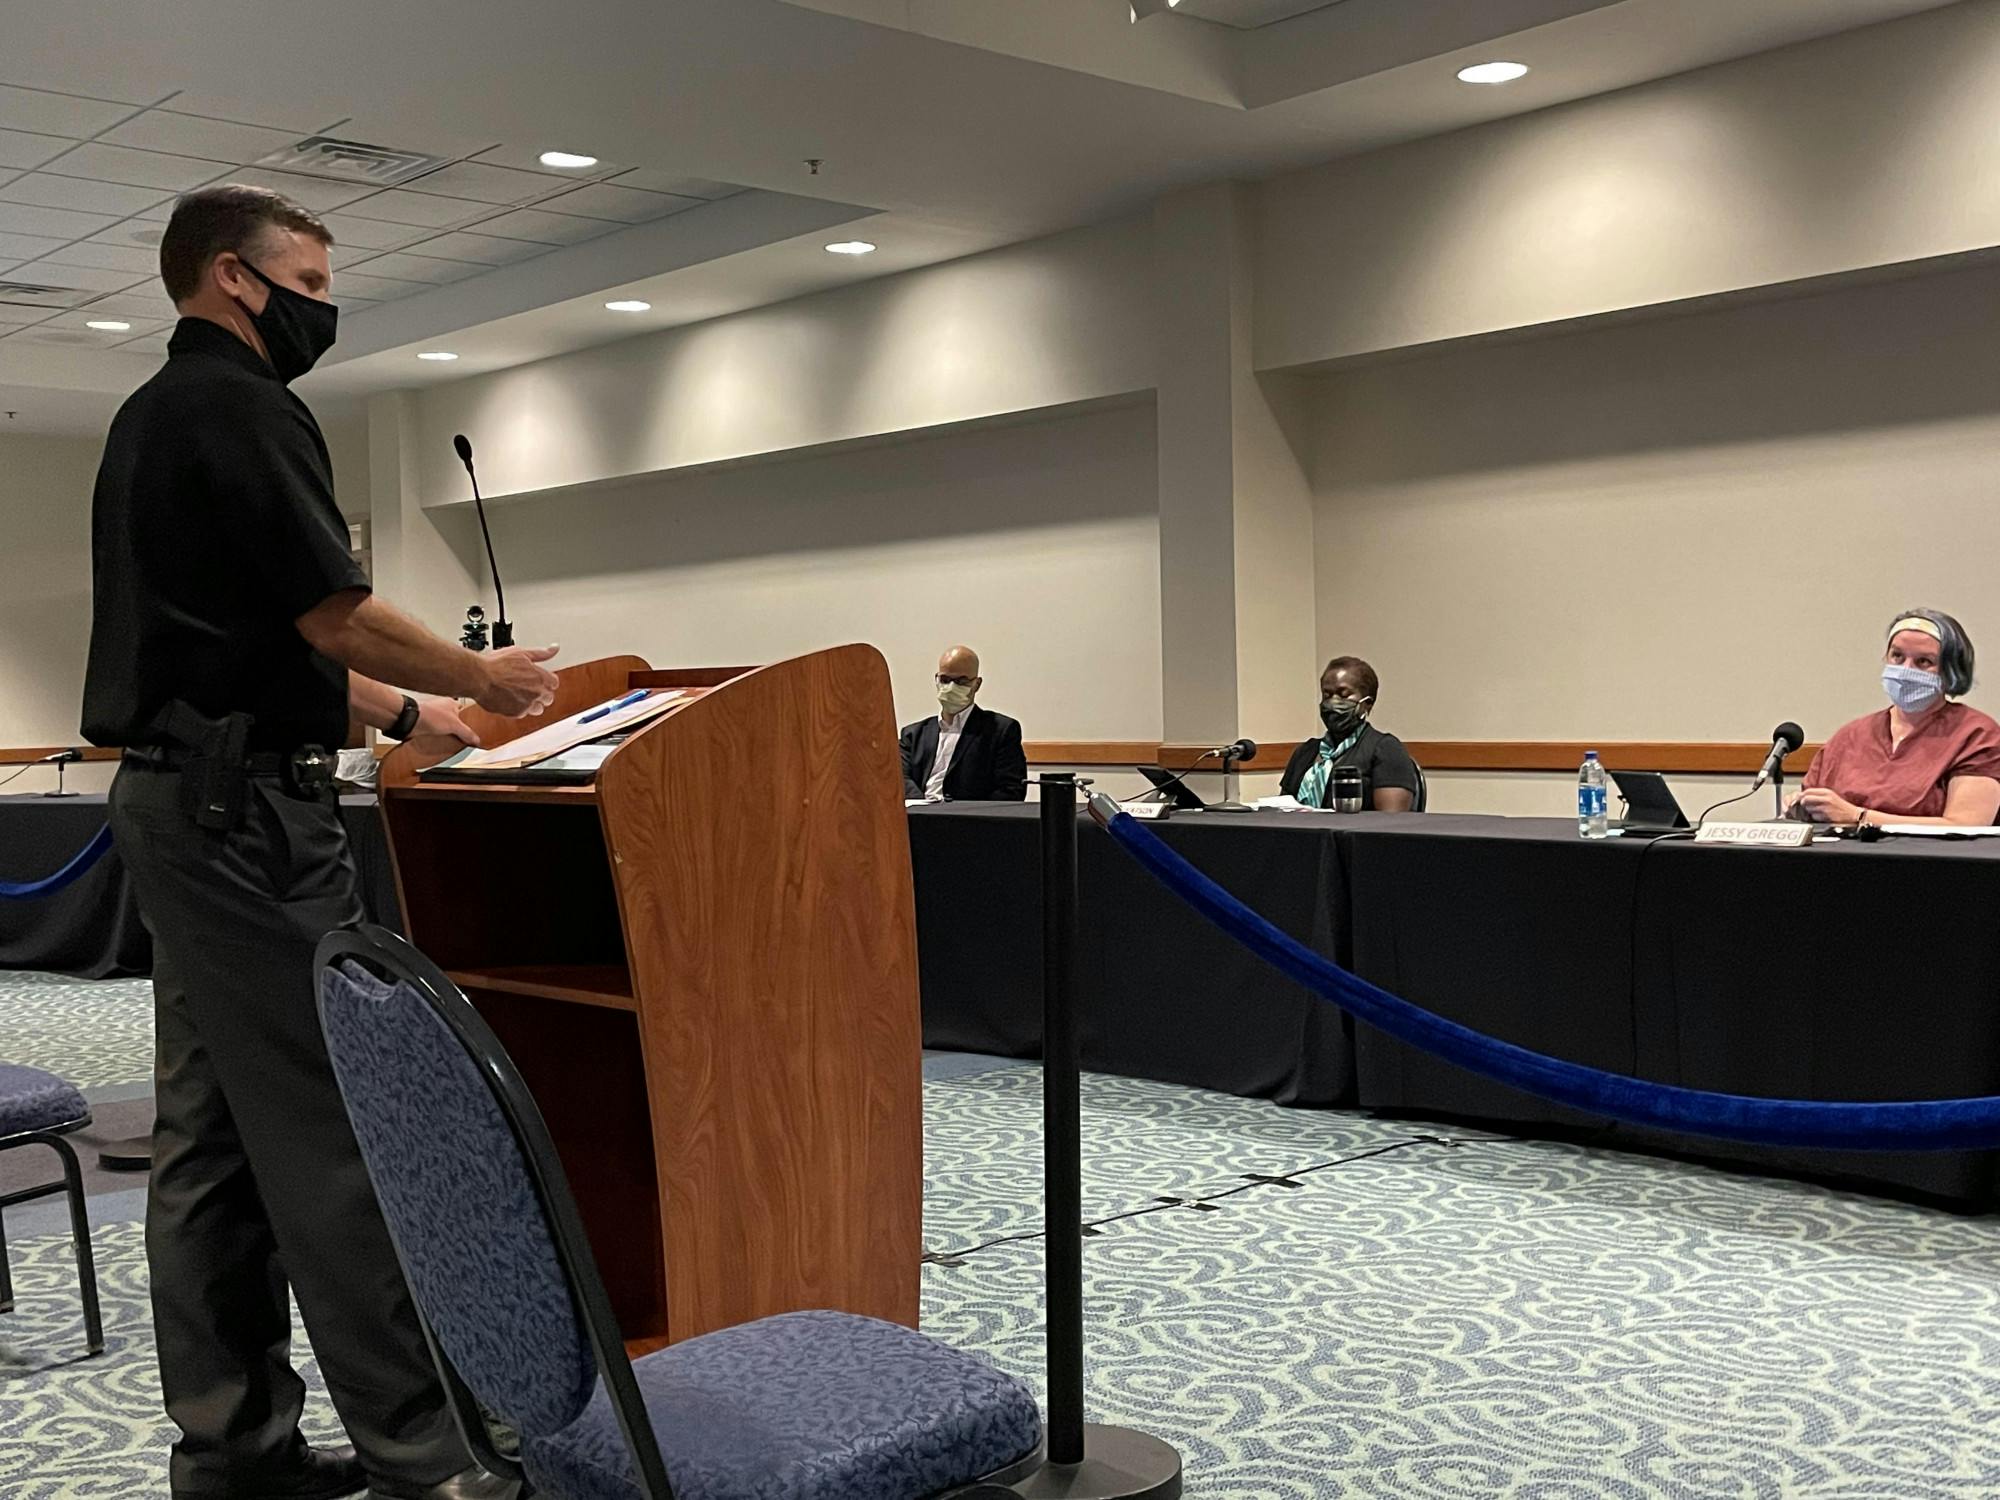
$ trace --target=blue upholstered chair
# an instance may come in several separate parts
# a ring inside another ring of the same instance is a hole
[[[4,1209],[10,1206],[66,1191],[68,1199],[86,1327],[88,1354],[101,1354],[104,1344],[92,1248],[79,1163],[74,1150],[62,1136],[90,1123],[91,1113],[80,1092],[65,1080],[39,1069],[0,1063],[0,1153],[32,1145],[45,1145],[57,1154],[64,1174],[61,1180],[0,1195],[0,1314],[13,1310],[14,1296],[4,1231]]]
[[[504,1474],[512,1468],[488,1449],[475,1400],[520,1435],[520,1465],[538,1492],[568,1500],[857,1500],[1012,1494],[997,1487],[1031,1471],[1041,1451],[1041,1417],[1028,1388],[982,1361],[898,1325],[833,1311],[793,1312],[706,1334],[629,1362],[546,1126],[512,1063],[463,993],[404,941],[376,927],[330,935],[318,948],[320,1016],[333,1066],[416,1303],[474,1455]]]

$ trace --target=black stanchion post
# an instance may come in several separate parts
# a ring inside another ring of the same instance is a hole
[[[1080,1094],[1076,991],[1078,781],[1070,772],[1039,777],[1043,880],[1045,1209],[1048,1403],[1046,1461],[1035,1472],[1007,1487],[1017,1494],[1042,1500],[1177,1500],[1182,1490],[1180,1454],[1169,1444],[1141,1431],[1086,1423],[1084,1387]]]

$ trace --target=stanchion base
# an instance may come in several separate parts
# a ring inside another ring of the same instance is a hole
[[[142,1172],[149,1171],[151,1164],[152,1138],[150,1134],[109,1142],[99,1150],[99,1165],[103,1170]]]
[[[1096,1424],[1085,1424],[1085,1459],[1079,1464],[1044,1463],[1038,1470],[1004,1488],[1028,1500],[1178,1500],[1182,1493],[1182,1460],[1177,1450],[1163,1440],[1135,1430]]]

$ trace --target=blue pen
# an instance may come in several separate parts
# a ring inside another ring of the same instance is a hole
[[[610,714],[645,699],[649,694],[650,689],[637,689],[615,701],[583,714],[577,721],[581,724],[589,724]]]

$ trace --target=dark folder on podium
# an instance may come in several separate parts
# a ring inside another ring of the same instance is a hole
[[[421,779],[451,746],[413,740],[384,759],[381,799],[409,937],[472,997],[519,1065],[555,1138],[628,1343],[640,1350],[777,1312],[825,1306],[916,1325],[921,1234],[921,1051],[912,878],[887,664],[873,648],[856,644],[761,668],[653,670],[639,657],[614,657],[562,670],[557,699],[541,717],[516,723],[471,710],[465,718],[495,748],[640,689],[679,696],[601,751],[588,782],[537,781],[529,768]]]

